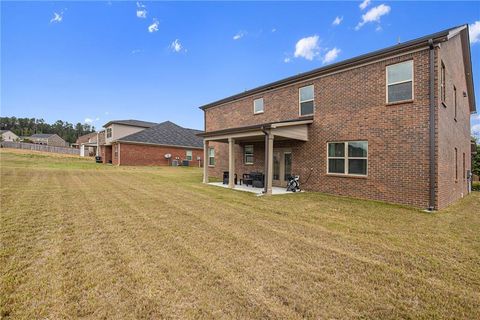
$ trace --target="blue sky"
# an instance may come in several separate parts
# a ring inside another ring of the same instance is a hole
[[[465,23],[472,25],[472,54],[476,89],[476,99],[480,104],[480,2],[389,2],[369,0],[345,2],[149,2],[1,2],[1,116],[8,116],[44,118],[48,123],[60,119],[72,122],[91,122],[98,128],[111,119],[138,119],[152,121],[170,120],[187,127],[203,128],[203,114],[197,106],[279,79],[421,36]],[[472,122],[480,132],[480,117],[474,116]]]

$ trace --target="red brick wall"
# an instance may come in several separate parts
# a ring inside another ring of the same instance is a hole
[[[304,188],[314,191],[407,204],[423,208],[428,207],[429,196],[429,59],[428,49],[334,74],[249,97],[206,110],[205,114],[207,131],[229,128],[274,121],[291,119],[298,117],[298,88],[305,85],[315,84],[315,115],[314,122],[309,129],[309,141],[304,143],[292,142],[293,172],[300,175]],[[353,140],[368,140],[368,177],[360,178],[327,175],[327,143],[334,141],[350,141]],[[386,66],[394,63],[414,59],[414,102],[386,105]],[[216,156],[217,166],[210,169],[210,175],[217,176],[228,167],[227,144],[211,144],[216,146]],[[253,99],[264,96],[265,113],[260,115],[253,115]],[[311,171],[311,176],[307,184],[305,180]]]
[[[110,160],[112,160],[112,146],[101,145],[100,148],[100,154],[103,163],[109,163]]]
[[[439,58],[437,62],[437,67],[440,71],[442,60],[446,70],[446,100],[443,105],[440,94],[440,83],[438,87],[438,190],[438,204],[439,208],[443,208],[467,194],[468,190],[465,172],[463,169],[463,154],[465,154],[465,170],[469,170],[471,166],[470,137],[470,110],[468,97],[463,97],[463,92],[467,92],[466,81],[464,74],[464,66],[462,58],[462,54],[460,37],[458,35],[442,45],[439,51]],[[453,85],[457,90],[457,116],[455,122],[454,92]],[[455,148],[457,148],[458,159],[457,160],[458,180],[455,179]]]
[[[179,161],[186,159],[186,150],[192,150],[192,160],[190,163],[191,166],[198,166],[197,157],[200,157],[203,166],[203,150],[199,149],[180,148],[174,147],[159,146],[136,144],[130,144],[120,143],[119,155],[120,165],[129,165],[133,166],[137,165],[142,166],[167,166],[170,162],[164,156],[168,153],[172,155],[172,159],[179,158]],[[118,158],[115,158],[115,154],[114,152],[113,163],[118,165]],[[118,146],[117,142],[113,147]]]

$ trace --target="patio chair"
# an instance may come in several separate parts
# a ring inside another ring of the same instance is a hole
[[[252,186],[258,188],[263,188],[264,186],[264,174],[260,172],[252,172],[251,171],[250,176],[252,179]]]
[[[251,176],[249,175],[251,174],[243,174],[242,178],[240,182],[240,184],[244,183],[247,187],[249,185],[253,186],[253,180]]]
[[[228,171],[224,171],[223,174],[223,184],[228,184],[229,182],[229,173]],[[234,184],[237,185],[237,174],[234,174]]]

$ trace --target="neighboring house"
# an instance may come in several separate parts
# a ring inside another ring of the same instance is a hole
[[[208,182],[208,176],[221,177],[223,171],[233,172],[239,176],[252,171],[262,171],[266,176],[265,193],[271,193],[272,185],[285,186],[289,175],[300,175],[301,188],[333,194],[385,201],[432,209],[443,208],[468,193],[467,172],[471,169],[470,114],[476,111],[468,30],[466,25],[440,32],[274,82],[203,106],[205,120],[204,149],[208,165],[204,169],[204,182]],[[231,178],[229,187],[235,187]]]
[[[25,137],[32,141],[32,143],[37,144],[52,146],[65,147],[69,145],[66,141],[56,134],[46,134],[40,133],[42,134],[34,134],[29,137]]]
[[[93,132],[84,135],[77,138],[76,142],[74,145],[75,147],[80,149],[80,156],[95,156],[97,153],[97,140],[98,134],[97,132]]]
[[[19,141],[20,139],[16,134],[9,130],[0,130],[1,141]]]
[[[194,165],[199,166],[203,164],[203,139],[196,135],[203,131],[191,129],[181,127],[169,121],[166,121],[133,134],[118,138],[112,141],[113,154],[112,157],[112,163],[116,165],[157,165],[159,166],[170,165],[174,163],[182,164],[183,161],[188,160],[190,165]]]
[[[104,133],[104,140],[102,137],[102,143],[99,143],[99,154],[102,158],[103,163],[112,163],[112,142],[116,140],[126,136],[143,130],[151,127],[159,123],[156,123],[129,119],[131,120],[117,120],[111,121],[107,123],[103,126],[105,128]]]

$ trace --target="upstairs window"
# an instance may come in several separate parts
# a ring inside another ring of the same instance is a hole
[[[368,141],[352,141],[350,142],[340,142],[328,143],[328,173],[337,174],[367,176],[367,169]]]
[[[413,98],[413,61],[411,60],[406,62],[398,63],[393,65],[387,66],[387,103],[391,103],[412,100]]]
[[[443,61],[441,63],[441,100],[444,104],[446,101],[446,70]]]
[[[112,128],[107,128],[106,132],[106,136],[107,138],[111,138],[112,136]]]
[[[254,114],[264,113],[264,102],[263,98],[259,98],[254,100]]]
[[[244,163],[247,164],[253,164],[254,162],[254,146],[252,145],[245,145],[244,150]]]
[[[186,153],[186,160],[191,161],[192,161],[192,152],[191,150],[187,150]]]
[[[215,164],[215,149],[213,148],[209,148],[208,153],[208,165],[210,166],[214,166]]]
[[[312,85],[308,85],[310,86],[306,86],[299,89],[300,111],[299,110],[300,116],[312,115],[314,112],[314,86]]]

